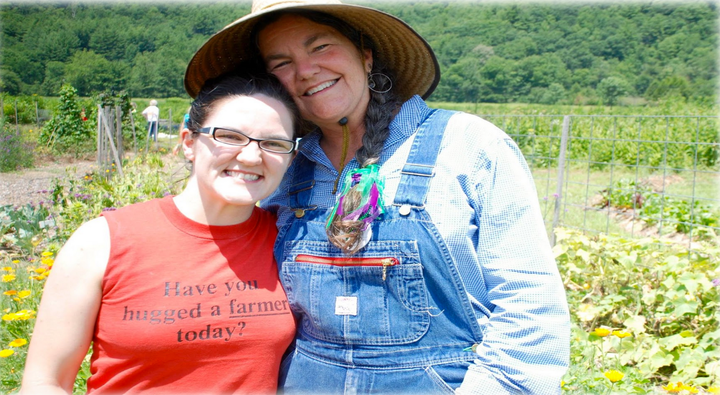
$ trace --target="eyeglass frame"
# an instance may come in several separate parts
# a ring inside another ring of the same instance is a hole
[[[258,142],[258,146],[262,151],[277,154],[291,154],[297,150],[301,138],[297,138],[293,140],[289,140],[277,138],[263,139],[259,139],[248,136],[242,132],[232,128],[211,126],[212,127],[204,127],[197,130],[198,133],[204,134],[208,134],[217,142],[230,146],[239,146],[243,147],[248,146],[252,141]],[[248,144],[232,144],[225,141],[218,140],[215,135],[216,129],[220,129],[240,134],[242,136],[248,139]],[[286,152],[271,151],[265,148],[260,144],[263,141],[280,141],[293,143],[290,151]]]

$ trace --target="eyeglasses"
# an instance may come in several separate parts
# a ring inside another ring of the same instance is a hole
[[[227,128],[213,127],[205,127],[198,130],[199,133],[208,134],[212,135],[213,139],[221,143],[234,146],[247,146],[253,141],[257,142],[260,149],[271,153],[288,154],[294,152],[297,147],[299,139],[295,140],[273,139],[257,139],[248,136],[239,131]]]

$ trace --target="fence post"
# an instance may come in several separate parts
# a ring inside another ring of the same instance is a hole
[[[129,116],[130,114],[131,127],[133,138],[133,149],[135,156],[138,153],[137,148],[136,134],[134,120],[134,112],[135,111],[131,110]]]
[[[36,100],[35,102],[36,118],[36,122],[39,128],[40,123],[39,116],[38,102]]]
[[[97,163],[99,168],[101,169],[104,161],[104,152],[102,142],[103,137],[102,134],[102,120],[104,115],[101,104],[96,105],[98,109],[97,116]]]
[[[554,246],[556,239],[554,229],[558,226],[562,198],[565,166],[567,147],[569,136],[570,122],[571,116],[563,116],[562,132],[561,139],[560,151],[558,160],[557,179],[555,202],[551,234],[551,245]]]
[[[119,157],[118,152],[113,141],[114,137],[108,121],[105,117],[103,120],[103,124],[105,131],[105,135],[107,138],[114,157],[114,160],[116,164],[117,170],[121,177],[124,176],[122,168],[122,163]],[[111,111],[109,107],[105,110],[109,113]]]
[[[122,130],[122,113],[120,105],[115,105],[116,129],[116,145],[118,150],[118,154],[120,159],[124,158],[124,146],[123,142],[124,142]]]

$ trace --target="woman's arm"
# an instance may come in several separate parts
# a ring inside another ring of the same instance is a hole
[[[110,241],[108,225],[104,218],[97,218],[84,224],[74,233],[61,250],[58,255],[44,289],[29,349],[22,383],[21,394],[71,394],[76,375],[92,339],[96,319],[102,296],[102,281],[110,251]]]

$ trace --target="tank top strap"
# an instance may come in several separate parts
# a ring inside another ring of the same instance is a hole
[[[402,174],[393,205],[400,206],[423,207],[425,203],[430,181],[434,175],[434,168],[446,126],[450,117],[456,112],[436,109],[432,111],[419,127],[416,133],[406,162],[402,170]]]

